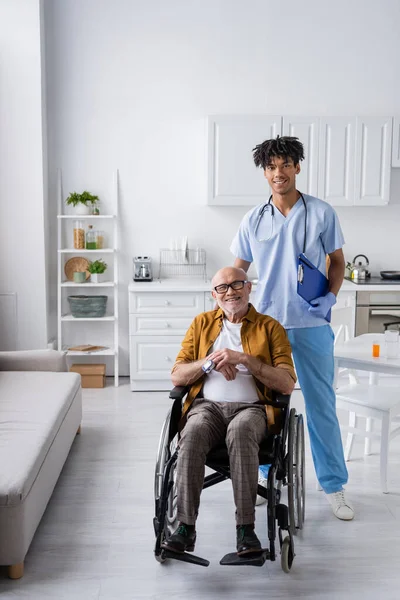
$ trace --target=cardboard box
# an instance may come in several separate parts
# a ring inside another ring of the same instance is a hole
[[[81,382],[82,388],[101,388],[105,387],[106,364],[73,364],[70,368],[71,372],[81,373]]]

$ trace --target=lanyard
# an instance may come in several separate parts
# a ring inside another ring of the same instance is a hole
[[[274,219],[275,212],[275,208],[272,202],[272,194],[267,203],[262,206],[259,212],[254,231],[254,235],[256,238],[257,231],[264,214],[266,211],[270,211],[271,215],[271,219]],[[304,205],[305,211],[304,231],[303,254],[305,254],[306,245],[307,237],[307,206],[303,194],[299,192]],[[268,240],[257,240],[260,242]]]

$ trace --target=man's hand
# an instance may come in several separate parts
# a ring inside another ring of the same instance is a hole
[[[309,312],[317,317],[326,318],[327,315],[332,306],[336,303],[336,296],[332,292],[328,292],[328,294],[320,297],[313,300],[311,305],[308,309]]]
[[[238,371],[234,366],[230,365],[226,365],[221,368],[217,371],[220,373],[224,376],[227,381],[231,381],[235,380]]]
[[[242,362],[243,358],[243,353],[239,352],[225,348],[224,349],[218,350],[209,355],[208,358],[212,360],[216,365],[215,369],[220,372],[225,365],[230,365],[234,367],[238,364]]]

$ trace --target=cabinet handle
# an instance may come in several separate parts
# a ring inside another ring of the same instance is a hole
[[[170,326],[170,325],[167,321],[165,324],[166,329],[167,328],[171,327]]]
[[[167,355],[165,358],[165,361],[169,362],[170,360],[170,359]]]
[[[167,306],[170,305],[170,301],[167,301],[167,300],[163,303]]]

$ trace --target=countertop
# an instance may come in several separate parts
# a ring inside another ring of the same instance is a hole
[[[132,292],[144,291],[148,292],[165,291],[202,291],[204,292],[211,291],[211,280],[205,281],[201,279],[185,279],[164,279],[160,281],[156,279],[151,282],[137,282],[131,281],[129,285],[129,291]],[[341,290],[342,292],[375,291],[385,291],[389,292],[396,291],[400,292],[400,283],[368,285],[357,284],[347,280],[344,280]],[[252,280],[254,287],[257,280]]]

